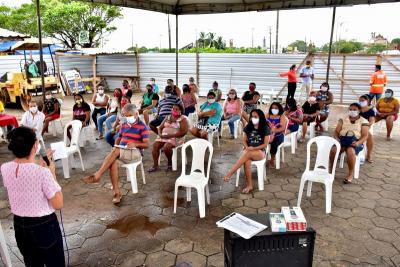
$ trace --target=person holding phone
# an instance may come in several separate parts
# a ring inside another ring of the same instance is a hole
[[[60,186],[56,180],[54,172],[55,167],[52,157],[52,152],[48,151],[47,156],[50,162],[50,167],[43,161],[39,164],[35,163],[35,157],[39,144],[34,131],[30,128],[22,126],[13,130],[8,134],[7,138],[9,142],[8,149],[16,156],[14,160],[1,165],[1,173],[4,185],[7,189],[8,196],[12,212],[14,216],[14,222],[15,238],[19,249],[23,257],[26,266],[65,266],[65,262],[63,246],[62,236],[55,210],[63,209],[63,197]]]

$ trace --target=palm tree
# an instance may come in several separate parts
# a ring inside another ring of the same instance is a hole
[[[211,32],[209,32],[208,35],[208,43],[209,47],[214,47],[215,45],[215,40],[216,34]]]
[[[200,47],[204,48],[206,44],[207,38],[207,36],[205,32],[200,32],[199,38],[198,41]]]
[[[218,49],[224,49],[226,48],[226,44],[222,37],[223,36],[218,36],[218,37],[215,42],[215,47]]]

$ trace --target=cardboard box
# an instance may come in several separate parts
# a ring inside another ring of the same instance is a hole
[[[284,216],[286,223],[286,230],[289,231],[306,231],[307,227],[307,223],[303,213],[300,207],[282,207],[281,210]]]
[[[286,232],[286,222],[283,213],[269,213],[269,218],[272,232]]]

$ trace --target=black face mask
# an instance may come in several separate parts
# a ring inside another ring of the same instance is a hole
[[[152,89],[148,89],[147,91],[150,95],[151,94],[153,90]]]

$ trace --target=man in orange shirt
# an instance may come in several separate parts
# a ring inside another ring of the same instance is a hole
[[[371,102],[374,98],[376,98],[376,102],[380,99],[384,91],[384,87],[386,86],[387,82],[387,77],[385,73],[381,70],[381,65],[375,65],[375,72],[371,75],[370,84],[371,86],[369,95],[371,99]]]

